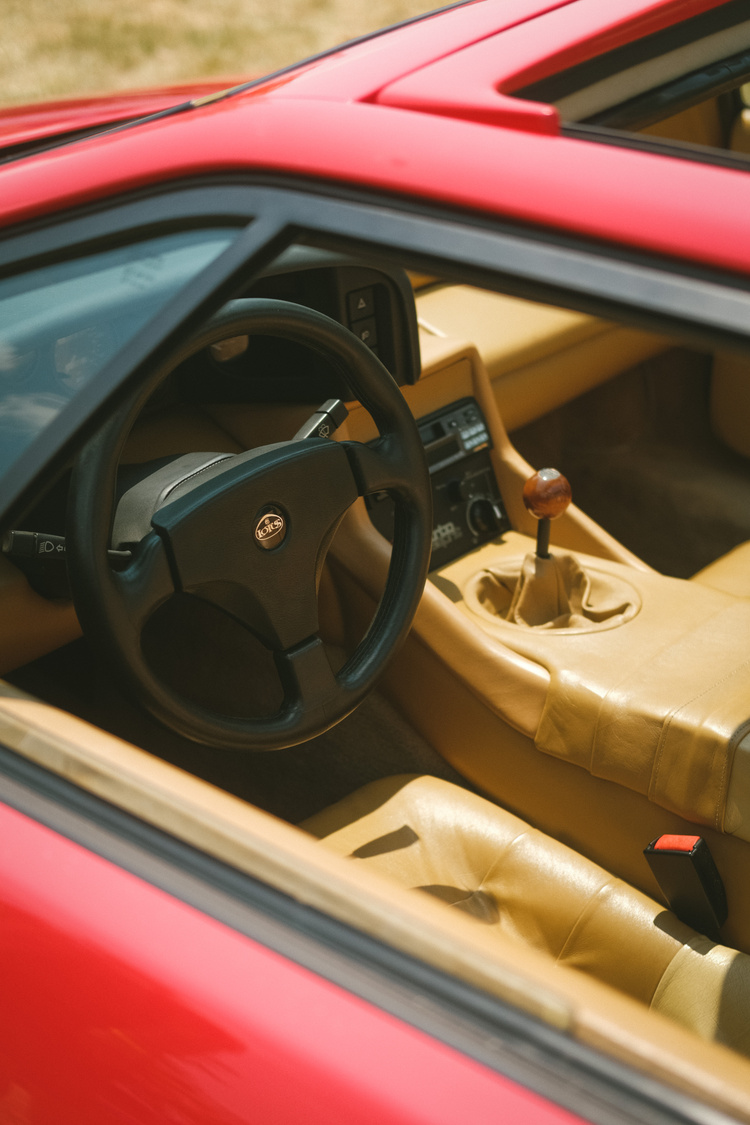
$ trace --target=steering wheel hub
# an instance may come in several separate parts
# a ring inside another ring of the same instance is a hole
[[[287,521],[279,510],[275,507],[271,507],[257,520],[254,531],[255,539],[260,548],[264,550],[273,550],[281,545],[286,537],[288,526]]]

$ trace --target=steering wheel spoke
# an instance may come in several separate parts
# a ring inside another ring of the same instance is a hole
[[[349,460],[352,473],[360,496],[372,495],[382,491],[401,492],[409,489],[413,471],[413,467],[402,449],[389,435],[378,439],[374,443],[367,444],[348,442],[343,443]]]
[[[335,701],[341,690],[331,666],[322,640],[316,635],[296,646],[276,654],[276,664],[284,693],[287,708],[298,709],[306,716],[313,718],[319,711],[322,717]]]
[[[176,592],[165,548],[159,536],[153,532],[143,539],[133,553],[133,559],[125,569],[112,572],[111,581],[126,611],[132,631],[139,635],[154,612]]]

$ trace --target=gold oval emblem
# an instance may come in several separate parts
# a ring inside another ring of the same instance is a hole
[[[263,549],[272,549],[279,545],[284,539],[286,532],[286,522],[283,516],[277,512],[268,512],[257,521],[254,531],[256,541]]]

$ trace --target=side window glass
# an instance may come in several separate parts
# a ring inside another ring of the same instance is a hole
[[[184,286],[223,251],[236,236],[236,230],[213,230],[180,232],[57,263],[0,281],[0,472],[4,471],[129,340]]]

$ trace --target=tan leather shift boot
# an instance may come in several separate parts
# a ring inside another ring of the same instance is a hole
[[[502,617],[512,623],[538,629],[590,629],[593,625],[605,623],[610,627],[633,616],[636,608],[630,599],[628,586],[609,574],[585,571],[572,555],[565,553],[542,559],[529,552],[523,559],[520,568],[518,559],[481,571],[476,577],[473,593],[484,610]]]

